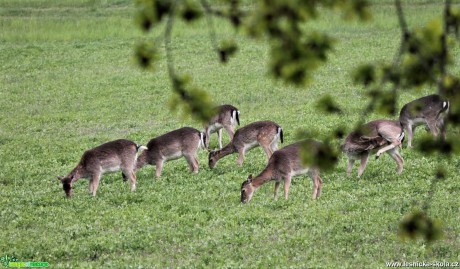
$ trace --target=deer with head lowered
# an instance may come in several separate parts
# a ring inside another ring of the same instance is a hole
[[[277,143],[279,139],[283,144],[283,130],[279,125],[271,121],[256,121],[237,130],[232,140],[222,149],[215,151],[210,151],[208,158],[208,162],[210,169],[214,168],[218,160],[230,154],[238,152],[239,155],[236,163],[241,166],[243,163],[245,153],[251,149],[259,145],[263,148],[268,158],[270,158],[273,152],[277,150]]]
[[[449,108],[449,102],[438,95],[434,94],[417,99],[403,106],[400,112],[399,120],[404,128],[407,132],[408,139],[407,140],[407,146],[412,148],[412,143],[413,133],[418,125],[425,125],[427,130],[431,132],[435,137],[441,133],[443,140],[446,136],[446,130],[445,121]]]
[[[272,180],[275,180],[274,197],[276,199],[281,181],[284,180],[284,196],[287,200],[292,177],[308,173],[313,182],[313,191],[312,198],[315,199],[319,197],[321,192],[322,182],[319,169],[315,167],[309,167],[302,163],[300,156],[301,149],[306,144],[307,148],[316,147],[321,143],[314,140],[306,140],[294,143],[274,152],[264,170],[260,174],[255,177],[249,176],[247,180],[242,183],[241,190],[241,202],[246,203],[250,201],[255,191],[262,185]]]
[[[341,147],[343,152],[347,154],[348,158],[348,163],[347,174],[350,176],[355,160],[359,158],[361,162],[358,171],[358,178],[362,175],[366,167],[369,156],[372,151],[377,151],[376,158],[379,158],[381,154],[386,152],[394,159],[397,164],[398,169],[398,173],[402,173],[404,161],[397,148],[401,147],[404,136],[404,131],[399,121],[385,120],[377,120],[366,123],[357,130],[350,133]]]
[[[136,164],[137,154],[147,148],[125,139],[121,139],[106,143],[92,149],[85,151],[76,167],[65,177],[58,177],[62,184],[66,195],[69,198],[72,194],[72,185],[80,178],[89,178],[89,191],[94,197],[96,194],[102,174],[109,172],[115,172],[121,170],[124,177],[129,177],[132,191],[136,190],[136,176],[134,171]]]
[[[229,136],[230,140],[232,140],[235,132],[236,125],[240,125],[239,116],[240,112],[237,108],[231,105],[225,104],[227,105],[222,105],[215,108],[216,112],[217,112],[211,119],[204,127],[204,131],[206,135],[207,139],[206,148],[209,148],[210,135],[215,132],[218,134],[219,148],[222,149],[222,129],[226,130]]]
[[[148,164],[156,166],[156,176],[160,177],[165,162],[177,159],[183,156],[187,161],[192,172],[197,173],[199,168],[199,164],[197,156],[197,152],[200,147],[205,148],[206,135],[203,133],[191,127],[185,127],[172,131],[155,138],[151,139],[147,145],[147,150],[143,151],[138,158],[136,167],[136,171],[144,166]]]

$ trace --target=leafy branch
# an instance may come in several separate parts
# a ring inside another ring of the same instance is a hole
[[[213,18],[225,20],[237,30],[244,29],[249,38],[266,40],[269,46],[269,72],[272,76],[285,82],[299,87],[306,86],[311,81],[313,72],[327,61],[329,52],[333,51],[335,40],[326,34],[308,29],[308,22],[317,19],[324,10],[341,10],[344,18],[358,18],[364,21],[370,17],[369,4],[366,0],[331,0],[325,1],[305,0],[258,0],[256,8],[243,11],[238,0],[227,0],[219,7],[212,7],[207,0],[194,1],[190,0],[137,0],[138,16],[138,26],[147,33],[166,20],[164,40],[169,75],[175,97],[172,102],[173,109],[181,106],[198,120],[205,122],[210,118],[214,106],[208,92],[192,85],[190,76],[177,74],[174,65],[171,37],[175,16],[186,22],[192,22],[205,16],[210,39],[214,50],[222,63],[226,63],[238,49],[237,44],[231,40],[218,41]],[[366,115],[375,110],[392,116],[397,113],[398,92],[427,85],[437,85],[439,94],[450,100],[453,105],[448,118],[448,124],[460,125],[460,79],[449,72],[449,68],[453,63],[449,36],[452,32],[458,39],[460,24],[460,10],[451,6],[451,0],[445,1],[442,19],[432,21],[425,28],[411,29],[407,23],[400,0],[395,0],[394,4],[401,32],[400,44],[392,62],[388,64],[365,64],[354,70],[353,79],[356,84],[361,85],[367,90],[370,100],[367,106],[363,109],[358,126],[362,124]],[[428,216],[428,211],[437,182],[436,177],[432,182],[431,188],[422,211],[410,215],[401,223],[401,234],[411,237],[422,235],[428,241],[436,238],[436,232],[425,227],[437,227]],[[307,159],[314,160],[325,169],[335,166],[338,159],[338,154],[331,145],[331,140],[342,137],[344,133],[343,128],[337,128],[326,140],[325,147],[314,152]],[[442,141],[430,139],[422,142],[419,150],[423,152],[432,151],[447,154],[459,152],[460,146],[453,140]],[[158,57],[156,47],[151,44],[143,44],[136,49],[140,65],[144,67],[151,67]],[[319,100],[318,106],[324,111],[330,113],[343,113],[341,109],[331,96],[326,96]],[[422,226],[426,228],[411,229]]]

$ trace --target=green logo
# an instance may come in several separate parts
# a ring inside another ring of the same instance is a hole
[[[17,257],[5,255],[7,256],[4,256],[0,257],[0,265],[3,265],[4,267],[17,268],[31,268],[48,267],[50,263],[46,262],[24,262],[18,261]]]
[[[1,266],[2,264],[4,267],[8,267],[10,261],[11,262],[16,262],[17,260],[18,259],[13,256],[8,256],[8,255],[0,257]]]
[[[17,268],[28,267],[26,268],[35,267],[48,267],[48,262],[9,262],[8,266],[10,267]]]

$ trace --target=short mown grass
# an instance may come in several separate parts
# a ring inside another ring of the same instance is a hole
[[[0,1],[0,220],[0,257],[13,255],[21,261],[48,261],[51,268],[162,268],[166,267],[253,268],[289,267],[310,268],[382,268],[386,261],[460,261],[460,203],[459,158],[426,156],[414,150],[403,149],[402,153],[405,160],[404,172],[397,176],[395,163],[387,154],[378,160],[371,159],[362,178],[356,179],[356,166],[352,177],[346,177],[346,158],[342,155],[336,170],[323,174],[323,195],[316,201],[311,200],[312,184],[306,176],[293,179],[289,200],[272,200],[273,184],[265,184],[255,194],[250,204],[241,205],[239,201],[241,183],[250,174],[255,175],[263,169],[267,157],[260,148],[249,151],[242,167],[236,166],[236,156],[232,155],[221,160],[212,171],[207,166],[207,152],[199,152],[200,168],[199,174],[190,174],[184,159],[167,163],[160,178],[154,178],[154,168],[149,166],[137,172],[138,188],[133,194],[119,173],[103,175],[97,197],[89,196],[85,179],[76,183],[73,198],[67,200],[56,176],[67,174],[74,167],[85,150],[114,139],[128,138],[144,145],[153,137],[183,126],[190,126],[201,129],[201,124],[170,111],[171,88],[161,43],[159,60],[155,72],[144,72],[137,67],[134,58],[134,45],[145,38],[158,41],[164,26],[160,26],[146,38],[134,23],[135,5],[130,1],[55,1],[51,0],[29,1]],[[321,139],[338,125],[353,129],[368,101],[365,91],[352,83],[350,75],[360,63],[391,60],[397,50],[400,32],[394,10],[389,1],[374,1],[373,20],[367,23],[344,22],[338,13],[330,13],[309,26],[328,33],[337,39],[336,46],[327,63],[315,74],[313,83],[304,89],[297,89],[271,79],[267,74],[268,48],[263,41],[248,40],[221,21],[215,20],[219,38],[235,38],[239,45],[238,54],[223,66],[213,52],[204,20],[190,25],[177,23],[173,35],[174,56],[178,72],[192,74],[193,83],[209,91],[217,103],[231,103],[240,109],[242,126],[257,120],[273,120],[284,128],[286,145],[296,141],[298,130],[309,130]],[[445,165],[448,177],[437,184],[428,214],[442,223],[444,237],[428,245],[424,241],[404,242],[398,236],[398,225],[405,215],[422,206],[429,193],[431,181],[438,165]],[[410,25],[420,27],[441,14],[442,1],[410,1],[404,9]],[[325,94],[333,96],[345,111],[343,115],[325,115],[316,106],[316,101]],[[399,105],[435,91],[433,86],[400,93]],[[374,113],[365,117],[366,121],[389,116]],[[415,146],[424,132],[420,127],[414,139]],[[458,129],[449,127],[449,135],[459,137]],[[213,135],[211,145],[217,147],[217,138]]]

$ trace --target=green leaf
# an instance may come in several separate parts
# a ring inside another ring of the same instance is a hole
[[[432,219],[423,212],[416,209],[415,211],[405,216],[403,220],[399,223],[399,229],[398,233],[401,238],[414,240],[420,237],[426,241],[431,242],[441,238],[443,234],[440,222]]]
[[[136,45],[135,50],[135,57],[140,67],[144,69],[153,69],[153,65],[154,61],[158,58],[158,53],[155,47],[152,42],[141,42]]]
[[[220,60],[223,64],[224,63],[228,62],[228,59],[237,52],[238,48],[234,40],[223,40],[220,45],[219,48],[219,52]]]
[[[336,148],[326,143],[319,142],[311,139],[303,141],[301,148],[301,158],[303,163],[309,167],[317,167],[321,171],[330,171],[334,169],[338,161],[338,153]]]

